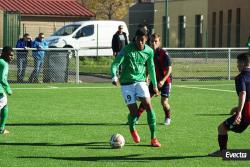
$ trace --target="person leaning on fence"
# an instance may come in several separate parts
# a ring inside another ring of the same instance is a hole
[[[13,94],[12,93],[12,91],[9,85],[7,77],[8,77],[9,66],[8,63],[10,63],[13,59],[13,57],[14,53],[12,48],[8,46],[6,46],[2,49],[2,53],[0,59],[0,134],[7,134],[10,132],[4,128],[7,120],[8,114],[7,98],[5,92],[9,95]]]
[[[45,53],[44,49],[48,48],[48,43],[44,38],[44,33],[39,33],[38,37],[33,41],[32,46],[32,47],[38,49],[35,51],[33,51],[34,65],[34,70],[32,72],[30,77],[29,78],[29,82],[32,83],[38,83],[39,81],[39,75],[44,62],[44,59]]]
[[[32,47],[32,43],[31,36],[27,33],[26,32],[23,36],[23,38],[19,39],[16,44],[16,48],[21,48],[25,50],[17,50],[17,82],[23,82],[27,65],[27,62],[28,50],[25,49],[30,48]]]

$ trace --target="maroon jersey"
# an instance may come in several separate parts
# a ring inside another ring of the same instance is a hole
[[[250,69],[248,68],[244,69],[237,77],[236,75],[235,81],[235,85],[237,94],[239,95],[240,92],[245,91],[246,91],[246,99],[244,107],[244,110],[242,112],[243,118],[241,119],[246,119],[246,121],[250,123]]]
[[[167,52],[165,50],[158,48],[155,51],[154,55],[154,59],[155,69],[157,81],[158,81],[162,80],[167,73],[168,71],[168,67],[172,65],[171,59]],[[170,73],[170,76],[167,78],[166,83],[171,83],[172,77]]]

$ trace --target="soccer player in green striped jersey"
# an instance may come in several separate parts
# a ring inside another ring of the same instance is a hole
[[[118,86],[118,78],[116,74],[118,67],[121,66],[121,72],[119,80],[120,81],[122,94],[126,104],[130,112],[128,119],[130,132],[133,139],[135,143],[140,143],[140,138],[136,129],[135,130],[135,125],[138,118],[138,107],[136,101],[137,99],[141,101],[145,108],[147,112],[147,119],[148,123],[151,133],[151,145],[154,147],[160,147],[161,145],[157,139],[155,134],[156,128],[156,117],[151,102],[150,95],[146,81],[146,75],[145,71],[147,66],[148,70],[153,86],[154,91],[159,94],[158,90],[157,85],[154,63],[154,52],[149,46],[145,44],[147,40],[147,32],[143,29],[138,29],[136,33],[135,41],[124,47],[112,63],[111,68],[112,81],[113,85]]]
[[[2,53],[0,57],[0,113],[1,111],[0,118],[0,134],[8,134],[9,132],[9,131],[5,129],[5,126],[8,114],[7,98],[5,92],[9,95],[13,94],[12,93],[12,91],[7,80],[8,73],[9,67],[8,63],[12,61],[13,59],[13,50],[11,47],[7,46],[6,46],[2,49]]]

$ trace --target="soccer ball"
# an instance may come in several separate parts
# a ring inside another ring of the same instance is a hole
[[[112,135],[110,140],[110,144],[112,148],[121,148],[125,145],[125,141],[124,137],[120,134],[116,134]]]

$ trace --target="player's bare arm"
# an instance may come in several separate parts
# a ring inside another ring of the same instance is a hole
[[[117,76],[114,76],[112,79],[112,83],[114,86],[118,86],[119,85],[119,81]]]
[[[239,98],[239,102],[238,109],[236,115],[235,122],[236,124],[240,124],[242,115],[242,110],[243,110],[246,98],[246,91],[242,91],[241,93],[240,91]]]
[[[163,86],[167,79],[170,75],[172,71],[172,66],[169,66],[167,69],[167,73],[161,81],[159,81],[158,86],[160,88]]]
[[[160,94],[160,93],[157,87],[153,87],[154,93],[155,91],[155,96],[161,95]]]

